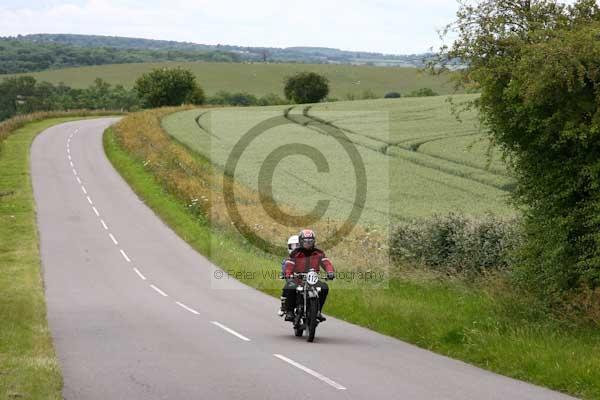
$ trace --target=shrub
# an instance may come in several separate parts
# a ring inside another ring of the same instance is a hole
[[[224,105],[243,106],[270,105],[268,104],[261,104],[261,100],[255,96],[246,92],[240,92],[230,93],[226,91],[219,91],[213,96],[208,99],[208,103],[211,104]],[[266,100],[262,100],[263,102],[272,101],[267,96]]]
[[[258,99],[258,104],[256,104],[260,106],[281,105],[288,104],[289,102],[288,101],[273,93],[270,93],[263,96]]]
[[[422,97],[437,96],[438,94],[430,88],[421,88],[416,90],[415,90],[405,95],[407,96],[404,97]]]
[[[308,103],[315,103],[325,99],[329,92],[328,78],[313,72],[302,72],[286,79],[284,90],[285,97],[289,100],[299,104]]]
[[[164,68],[155,70],[144,74],[136,80],[134,87],[144,107],[151,107],[178,106],[186,103],[191,104],[202,104],[204,101],[204,93],[197,83],[195,77],[191,71],[178,68],[170,69]]]
[[[368,89],[367,89],[362,92],[361,98],[365,100],[373,99],[377,99],[378,97],[372,90]]]
[[[400,98],[402,97],[400,93],[398,92],[389,92],[384,95],[384,98]]]
[[[392,233],[390,247],[390,256],[395,263],[407,262],[450,273],[480,273],[491,270],[506,269],[514,263],[514,254],[521,242],[521,235],[519,222],[513,219],[503,219],[489,214],[484,217],[470,218],[457,214],[451,214],[447,216],[435,216],[426,220],[415,221],[397,226]]]
[[[237,92],[230,95],[229,104],[236,106],[248,106],[257,105],[258,101],[257,97],[251,94],[244,92]]]

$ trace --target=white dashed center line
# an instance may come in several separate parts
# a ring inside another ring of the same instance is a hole
[[[347,388],[334,381],[327,377],[313,370],[282,355],[278,354],[272,354],[276,357],[294,366],[324,382],[335,388],[339,390],[346,390]]]
[[[212,324],[239,338],[242,340],[250,342],[250,339],[229,328],[226,326],[216,321],[211,321]]]
[[[146,280],[146,278],[138,269],[134,267],[133,269],[134,271],[142,280]]]
[[[198,315],[199,313],[199,312],[195,310],[180,302],[176,301],[176,304],[188,311],[194,314]]]
[[[67,141],[67,149],[68,159],[74,175],[82,191],[95,214],[99,219],[101,224],[106,231],[110,230],[104,220],[100,218],[100,214],[94,205],[90,197],[86,188],[79,177],[72,160],[70,148],[70,143],[73,133],[71,133]],[[275,356],[280,358],[285,361],[300,368],[339,389],[345,389],[344,387],[315,372],[292,361],[282,356],[275,354]],[[230,334],[244,341],[248,342],[251,340],[230,328],[216,321],[211,321],[212,324],[220,328]],[[193,314],[198,315],[201,314],[196,310],[179,301],[174,302],[180,307]],[[166,293],[153,284],[148,285],[163,297],[169,297]],[[131,263],[131,260],[123,249],[118,249],[126,262]],[[133,271],[143,280],[147,279],[138,268],[133,267]],[[118,246],[118,242],[114,235],[109,231],[108,235],[114,244]],[[74,133],[79,132],[76,129]]]
[[[120,249],[120,251],[122,255],[127,262],[131,262],[130,258],[127,255],[123,249]]]
[[[165,297],[168,297],[168,295],[160,289],[154,285],[152,284],[151,283],[150,287],[160,294]]]

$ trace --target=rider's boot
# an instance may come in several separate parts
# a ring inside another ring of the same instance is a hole
[[[320,322],[322,322],[326,321],[326,317],[323,315],[322,314],[320,310],[317,315],[317,320]]]

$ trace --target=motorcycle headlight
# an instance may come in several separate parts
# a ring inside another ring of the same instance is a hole
[[[299,291],[303,291],[303,287],[302,286],[298,286],[296,290]]]

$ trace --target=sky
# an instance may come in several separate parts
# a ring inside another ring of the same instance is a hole
[[[315,46],[396,54],[422,53],[439,46],[440,42],[437,31],[453,21],[458,5],[456,0],[304,0],[300,1],[262,0],[241,1],[227,0],[32,0],[0,0],[0,36],[36,33],[66,33],[120,36],[182,41],[206,44],[226,44],[248,46],[286,47],[295,46]]]

